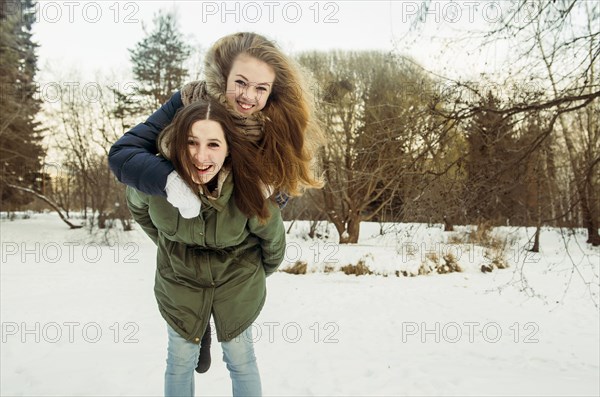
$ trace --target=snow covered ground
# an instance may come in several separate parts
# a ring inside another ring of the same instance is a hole
[[[495,232],[510,243],[506,257],[512,267],[483,274],[479,267],[487,261],[480,246],[451,244],[439,225],[407,224],[385,225],[363,224],[359,245],[338,246],[334,228],[320,227],[321,240],[306,239],[307,222],[295,222],[289,234],[285,268],[300,260],[309,264],[306,276],[279,272],[268,279],[268,301],[253,329],[265,396],[396,395],[600,395],[599,296],[600,250],[586,246],[583,232],[543,229],[540,254],[526,254],[533,229],[501,228]],[[69,230],[55,214],[32,214],[30,219],[0,220],[1,256],[1,293],[0,396],[161,396],[166,352],[166,328],[156,308],[153,292],[155,248],[140,230],[91,234],[84,229]],[[218,343],[213,345],[213,366],[207,374],[196,375],[197,396],[230,395],[230,383]],[[403,277],[417,271],[422,262],[452,251],[464,272]],[[356,277],[335,271],[348,264],[357,264],[360,259],[376,274]]]

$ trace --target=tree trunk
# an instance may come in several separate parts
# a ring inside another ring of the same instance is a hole
[[[590,220],[587,228],[588,234],[588,240],[585,242],[592,244],[592,246],[600,246],[600,235],[598,232],[598,227],[593,220]]]
[[[544,168],[546,172],[545,175],[547,193],[548,193],[550,204],[550,219],[557,219],[557,214],[564,214],[563,204],[560,198],[560,190],[557,184],[557,173],[555,161],[554,149],[552,146],[552,142],[548,143],[546,151],[544,151],[545,156],[545,161]],[[554,226],[556,226],[555,222]]]
[[[310,223],[309,233],[308,234],[309,238],[314,239],[316,231],[319,221],[317,220],[311,220]]]
[[[337,231],[339,236],[339,244],[343,243],[342,240],[347,233],[346,232],[345,224],[337,219],[330,219]]]
[[[120,218],[121,224],[122,222],[123,231],[129,231],[133,230],[131,221],[128,219]]]
[[[106,222],[107,218],[106,214],[102,211],[100,211],[98,217],[98,228],[101,229],[105,229],[106,227]]]
[[[444,223],[444,231],[446,232],[450,231],[454,231],[452,223],[450,222],[446,216],[443,217]]]
[[[353,244],[358,242],[360,225],[360,218],[351,218],[347,221],[342,221],[338,218],[330,218],[330,220],[334,225],[339,235],[339,244]]]
[[[58,205],[51,200],[47,197],[31,189],[11,184],[7,184],[9,187],[29,193],[42,200],[52,207],[58,214],[63,221],[72,229],[82,228],[82,225],[75,225],[68,221],[66,217],[62,213]]]
[[[532,252],[539,253],[540,245],[540,238],[542,222],[542,209],[541,198],[542,182],[538,174],[536,179],[537,211],[536,216],[537,220],[536,223],[537,225],[535,234],[533,247],[529,250]]]
[[[534,242],[533,247],[528,251],[538,253],[539,251],[539,243],[540,239],[541,227],[539,224],[536,229],[535,235],[534,238]]]
[[[596,223],[594,213],[590,205],[591,194],[586,189],[589,179],[586,178],[585,171],[586,168],[584,164],[579,164],[577,160],[580,156],[576,152],[575,146],[569,134],[563,113],[558,117],[562,128],[562,134],[565,141],[572,169],[576,191],[580,200],[582,220],[584,225],[587,229],[588,233],[588,238],[587,242],[596,245],[600,245],[600,237],[598,234],[598,226]],[[554,77],[551,72],[551,65],[543,51],[543,48],[540,43],[540,48],[546,65],[555,95],[559,95]],[[594,82],[594,62],[590,66],[590,80]],[[591,133],[592,124],[588,124],[588,133]],[[592,118],[588,114],[588,122],[591,123]]]
[[[598,232],[598,225],[594,218],[592,211],[590,210],[590,206],[586,195],[585,200],[586,201],[581,203],[582,212],[583,220],[583,224],[586,229],[588,233],[588,238],[586,242],[595,246],[600,246],[600,236]]]
[[[360,217],[351,217],[346,223],[343,231],[340,235],[340,239],[339,244],[354,244],[358,243],[360,228],[360,221],[361,223]]]

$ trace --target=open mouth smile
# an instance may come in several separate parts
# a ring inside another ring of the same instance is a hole
[[[209,173],[214,169],[214,165],[213,164],[209,164],[201,166],[195,165],[194,163],[194,166],[197,170],[200,175],[204,175]]]
[[[255,104],[250,104],[246,102],[240,101],[236,101],[236,102],[241,109],[246,110],[244,111],[250,110],[256,106]]]

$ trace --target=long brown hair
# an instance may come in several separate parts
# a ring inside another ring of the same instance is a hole
[[[237,128],[231,115],[225,107],[213,100],[200,100],[180,109],[171,123],[161,133],[158,138],[158,144],[160,153],[171,161],[176,171],[191,189],[197,192],[199,185],[193,181],[192,176],[194,172],[193,161],[188,148],[189,135],[193,124],[200,120],[210,120],[218,122],[222,127],[229,151],[229,155],[222,167],[230,167],[234,183],[234,194],[236,205],[248,218],[255,216],[263,223],[269,218],[270,214],[263,191],[265,177],[258,158],[258,150],[253,142],[247,139]]]
[[[308,76],[295,61],[285,55],[275,44],[257,33],[242,32],[222,37],[210,48],[205,57],[205,71],[208,94],[222,99],[226,91],[226,82],[234,60],[241,54],[249,55],[268,64],[275,71],[275,81],[266,105],[261,112],[265,115],[264,134],[260,142],[262,165],[268,184],[293,196],[300,195],[305,188],[319,188],[323,185],[321,176],[317,174],[316,154],[318,149],[325,141],[323,131],[316,118],[314,107],[314,99],[309,89]]]

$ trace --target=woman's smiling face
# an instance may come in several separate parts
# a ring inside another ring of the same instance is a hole
[[[227,86],[226,97],[229,104],[234,108],[237,113],[246,116],[250,115],[264,108],[271,93],[275,78],[275,72],[268,64],[258,59],[248,55],[240,54],[234,61],[227,80]]]
[[[194,182],[200,184],[206,184],[218,174],[228,154],[228,148],[223,129],[218,122],[211,120],[198,120],[193,124],[188,137],[188,150],[193,163],[193,172],[191,176]]]

